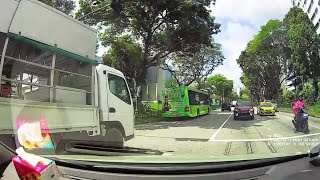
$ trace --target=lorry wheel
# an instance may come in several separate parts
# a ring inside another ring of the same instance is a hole
[[[115,128],[109,128],[111,129],[107,129],[107,131],[105,135],[106,139],[106,144],[111,147],[119,148],[123,148],[124,144],[124,137],[122,135],[121,131]]]

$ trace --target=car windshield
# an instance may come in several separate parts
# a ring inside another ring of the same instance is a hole
[[[50,158],[81,160],[85,161],[161,163],[216,162],[272,158],[306,153],[320,142],[320,97],[319,93],[320,69],[320,6],[318,1],[281,0],[95,0],[0,0],[0,145],[4,144],[14,150],[21,148],[30,153]],[[305,106],[307,113],[301,114],[300,106]],[[303,98],[303,103],[297,99]]]
[[[252,106],[251,102],[249,101],[240,101],[236,103],[238,104],[237,105],[241,107],[248,106]]]
[[[263,103],[259,106],[264,107],[273,107],[273,104],[269,103]]]

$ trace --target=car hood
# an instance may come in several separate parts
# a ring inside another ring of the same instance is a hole
[[[253,154],[249,156],[247,154],[243,155],[222,156],[218,155],[214,156],[215,155],[197,155],[191,154],[185,155],[181,155],[171,154],[166,153],[162,155],[148,155],[126,156],[104,156],[84,155],[86,156],[80,155],[48,155],[42,156],[48,158],[57,158],[63,160],[73,160],[101,162],[111,162],[134,163],[192,163],[215,162],[221,162],[236,161],[251,160],[269,158],[283,157],[293,155],[304,154],[302,153],[288,153],[266,154]]]

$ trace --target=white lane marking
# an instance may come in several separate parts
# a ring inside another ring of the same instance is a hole
[[[170,153],[164,153],[161,155],[166,156],[172,156],[172,154]]]
[[[272,141],[285,140],[290,139],[301,138],[315,136],[320,135],[320,133],[316,133],[312,134],[309,134],[297,136],[287,137],[271,138],[254,139],[225,139],[213,140],[215,139],[211,140],[210,138],[210,141],[219,142],[253,142],[268,141]]]
[[[224,113],[218,113],[218,115],[223,115],[230,114],[234,114],[231,112],[226,112]]]
[[[225,121],[219,128],[219,129],[214,132],[209,141],[213,141],[217,136],[220,131],[230,118],[231,118],[232,114],[230,114],[230,115]]]

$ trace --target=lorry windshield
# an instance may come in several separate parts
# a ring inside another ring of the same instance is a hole
[[[20,147],[33,154],[51,157],[91,161],[144,162],[202,162],[257,159],[304,154],[320,142],[320,82],[320,17],[315,9],[320,8],[318,3],[283,0],[270,0],[266,1],[252,0],[241,1],[231,0],[129,0],[0,0],[0,141],[15,150]],[[297,99],[302,99],[308,112],[301,114],[294,105]],[[304,117],[301,122],[295,117]]]

